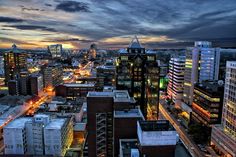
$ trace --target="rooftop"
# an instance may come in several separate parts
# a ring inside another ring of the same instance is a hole
[[[95,68],[100,69],[104,69],[111,70],[115,70],[117,68],[113,65],[101,65],[103,66],[98,66]]]
[[[121,111],[114,111],[114,117],[117,118],[135,118],[135,117],[144,119],[144,118],[140,110],[141,109],[136,108],[138,109],[133,109]]]
[[[210,94],[214,95],[215,96],[219,96],[223,94],[222,91],[224,87],[224,82],[222,81],[204,81],[201,83],[197,83],[195,84],[195,88],[198,89],[202,90],[207,93]]]
[[[174,129],[172,125],[171,126],[168,120],[159,120],[157,121],[139,121],[140,126],[143,132],[144,131],[173,131]]]
[[[74,131],[85,131],[86,129],[86,123],[75,123],[74,127]]]
[[[12,47],[13,48],[6,52],[20,53],[24,53],[24,51],[23,50],[19,50],[16,45],[17,44],[13,44]]]
[[[32,118],[30,117],[27,118],[25,117],[21,118],[19,118],[14,120],[11,122],[6,126],[4,127],[7,128],[19,128],[23,129],[25,127],[25,123],[29,121],[32,121]]]
[[[132,40],[130,44],[129,43],[129,48],[143,48],[138,39],[136,35]]]
[[[131,99],[127,90],[115,90],[113,91],[114,95],[114,102],[128,102],[132,101],[132,97]]]
[[[89,84],[85,84],[73,83],[69,83],[67,84],[63,84],[64,86],[69,87],[93,87],[96,85],[91,83]]]
[[[33,118],[47,118],[51,116],[44,114],[37,114],[33,116],[35,117]]]
[[[121,152],[120,156],[122,157],[126,157],[131,156],[132,149],[133,151],[134,149],[137,150],[138,148],[138,143],[137,139],[121,139],[119,140],[120,146],[120,154]]]
[[[64,124],[66,121],[66,119],[64,118],[55,118],[57,119],[52,119],[50,123],[44,128],[46,129],[61,129]]]
[[[113,97],[114,95],[114,93],[112,92],[88,92],[87,97]]]

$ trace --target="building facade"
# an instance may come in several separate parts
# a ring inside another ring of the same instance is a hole
[[[53,58],[61,58],[62,56],[62,45],[60,44],[55,44],[57,45],[52,45],[48,46],[48,50],[52,57]]]
[[[55,87],[59,85],[63,82],[62,78],[63,74],[62,66],[58,64],[59,65],[50,65],[46,67],[45,67],[42,69],[43,77],[44,88],[49,91],[55,90],[54,89]]]
[[[22,70],[27,68],[27,54],[18,50],[15,44],[12,46],[12,50],[11,50],[8,52],[4,53],[4,64],[5,78],[5,82],[6,86],[9,80],[14,80],[19,77],[20,76],[18,76],[21,71]]]
[[[128,90],[131,96],[137,100],[137,105],[139,105],[145,117],[149,117],[151,119],[157,119],[158,115],[159,93],[159,68],[156,57],[156,53],[146,53],[144,48],[141,45],[136,36],[130,44],[125,53],[120,53],[117,59],[116,64],[116,70],[117,74],[116,81],[116,85],[117,89]]]
[[[138,121],[137,124],[138,144],[139,142],[138,149],[139,147],[140,156],[155,157],[174,157],[175,155],[175,150],[176,144],[179,138],[177,133],[173,127],[167,120],[159,120],[157,121]]]
[[[171,58],[169,62],[169,73],[168,75],[169,81],[167,89],[168,97],[174,101],[172,102],[179,102],[177,101],[182,100],[183,92],[184,76],[185,58],[186,57],[179,57],[177,58]]]
[[[219,81],[204,81],[201,83],[195,84],[194,91],[192,107],[192,117],[191,117],[193,122],[196,122],[206,126],[211,127],[212,124],[220,124],[222,115],[223,99],[223,93],[222,91],[224,90],[223,86],[223,82]]]
[[[39,95],[40,93],[43,89],[43,78],[42,74],[36,73],[32,74],[30,76],[30,85],[31,89],[29,90],[31,90],[31,94],[34,95]]]
[[[70,146],[72,142],[73,138],[73,127],[71,119],[67,118],[56,118],[52,119],[47,115],[42,114],[38,114],[31,118],[19,118],[14,120],[7,125],[3,128],[4,140],[5,150],[5,154],[24,155],[26,154],[31,155],[43,155],[64,156],[66,151]]]
[[[87,136],[85,147],[88,147],[88,153],[83,155],[85,156],[92,157],[96,156],[100,157],[104,156],[109,157],[114,155],[114,125],[115,127],[114,120],[114,111],[120,111],[127,110],[134,108],[135,100],[129,96],[129,94],[127,91],[119,90],[108,92],[89,92],[87,98],[87,108],[88,124],[87,122],[88,128],[88,138]],[[137,119],[137,112],[136,114],[136,118],[133,119]],[[115,116],[117,119],[116,113]],[[127,111],[127,115],[129,112]],[[125,122],[122,123],[125,124]]]
[[[81,84],[75,83],[72,83],[68,84],[63,84],[56,86],[55,91],[56,96],[60,96],[65,97],[65,98],[74,100],[75,99],[78,97],[83,97],[85,98],[87,96],[88,92],[93,91],[95,91],[95,84]]]
[[[231,61],[226,63],[226,77],[225,82],[224,97],[223,108],[222,123],[223,124],[214,126],[212,130],[211,143],[214,146],[219,150],[222,154],[234,157],[236,157],[236,124],[236,114],[235,110],[236,106],[236,63],[235,61]]]
[[[220,49],[218,48],[212,48],[212,43],[207,41],[196,41],[194,47],[187,48],[186,55],[185,65],[184,78],[184,87],[183,100],[186,104],[190,105],[192,104],[193,96],[193,92],[194,84],[198,82],[200,82],[200,83],[204,80],[218,80],[219,69],[220,55]]]

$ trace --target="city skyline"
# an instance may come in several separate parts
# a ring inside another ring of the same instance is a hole
[[[195,0],[165,1],[146,1],[144,2],[136,0],[129,1],[121,0],[102,0],[98,1],[94,0],[65,1],[57,0],[46,1],[46,0],[39,1],[33,0],[20,0],[16,1],[10,0],[6,1],[0,0],[0,29],[1,33],[0,44],[0,48],[9,48],[13,43],[17,44],[20,48],[44,48],[48,45],[59,43],[65,48],[83,48],[87,47],[92,43],[98,44],[100,48],[125,48],[133,35],[138,35],[144,46],[148,48],[179,47],[184,48],[191,45],[193,41],[200,40],[207,40],[212,41],[218,46],[235,47],[236,37],[235,22],[236,14],[236,3],[234,0],[216,1],[211,0],[203,1]]]

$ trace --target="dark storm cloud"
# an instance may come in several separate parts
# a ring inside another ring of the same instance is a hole
[[[50,28],[45,26],[31,25],[5,25],[5,26],[14,28],[22,30],[36,30],[47,31],[52,32],[56,32],[58,31],[53,28]]]
[[[64,2],[60,2],[56,7],[56,10],[61,10],[67,12],[90,12],[88,4],[83,2],[69,1],[62,1]]]
[[[46,11],[43,9],[35,8],[31,7],[29,8],[22,5],[20,5],[20,6],[23,12],[24,11]]]
[[[52,7],[52,4],[46,3],[45,2],[45,6]]]
[[[2,42],[9,42],[13,44],[24,44],[33,45],[37,45],[33,43],[30,43],[23,41],[10,38],[1,37],[0,40]]]
[[[24,20],[16,18],[8,17],[0,16],[0,24],[1,22],[10,23],[23,22]]]
[[[75,38],[63,39],[53,38],[54,39],[50,39],[42,41],[43,42],[80,42],[84,43],[97,42],[94,40],[83,39]]]

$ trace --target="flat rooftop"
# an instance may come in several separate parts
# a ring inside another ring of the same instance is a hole
[[[85,131],[86,129],[86,123],[75,123],[74,128],[73,130],[76,131]]]
[[[87,97],[113,97],[114,95],[114,93],[112,92],[88,92]]]
[[[113,91],[114,95],[114,102],[129,102],[133,101],[132,97],[131,99],[127,90],[115,90]]]
[[[23,129],[25,127],[25,123],[33,120],[32,119],[31,117],[22,117],[24,118],[19,118],[14,120],[11,122],[6,126],[3,128],[16,128],[21,129],[19,128]]]
[[[98,66],[97,69],[104,69],[111,70],[115,70],[117,68],[113,65],[101,65],[103,66]]]
[[[139,121],[140,126],[143,132],[144,131],[173,131],[174,129],[172,125],[170,124],[168,120],[160,120],[156,121]]]
[[[114,111],[114,118],[142,118],[144,121],[144,118],[142,114],[140,109],[129,109],[131,110],[118,111]]]
[[[49,118],[51,116],[44,114],[36,114],[35,113],[34,118]]]
[[[48,125],[46,125],[45,129],[61,129],[64,124],[66,121],[66,119],[64,118],[55,118],[57,119],[52,119]]]
[[[120,154],[121,152],[120,156],[123,157],[130,157],[131,155],[132,148],[133,149],[138,150],[138,143],[137,139],[121,139],[119,140],[120,150]]]
[[[63,84],[64,86],[69,87],[93,87],[96,85],[92,83],[86,84],[73,83],[69,83],[67,84]]]

